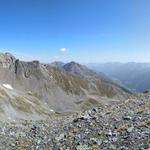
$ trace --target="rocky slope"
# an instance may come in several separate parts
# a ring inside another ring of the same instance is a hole
[[[15,57],[8,53],[2,54],[1,52],[0,57],[0,95],[1,109],[0,118],[20,119],[39,118],[39,119],[44,118],[43,116],[56,112],[62,113],[63,112],[73,112],[82,110],[90,108],[91,106],[98,105],[102,103],[107,103],[110,101],[122,100],[128,97],[129,95],[128,91],[119,86],[114,84],[109,80],[105,79],[99,75],[92,71],[78,64],[74,63],[73,64],[71,69],[76,70],[73,73],[72,70],[62,69],[47,64],[43,64],[38,61],[27,62],[21,61],[15,58]],[[70,68],[65,66],[64,68]],[[31,105],[31,107],[28,106]]]
[[[50,121],[30,121],[2,123],[0,125],[0,137],[1,135],[0,144],[2,149],[9,149],[13,150],[20,149],[31,149],[42,150],[40,149],[49,150],[95,150],[149,150],[150,146],[150,92],[145,94],[140,94],[133,96],[126,100],[121,102],[113,102],[110,104],[104,104],[98,107],[79,113],[62,116],[57,116],[53,114]]]

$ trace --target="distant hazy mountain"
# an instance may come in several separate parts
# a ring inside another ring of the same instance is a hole
[[[100,74],[98,74],[94,71],[88,68],[87,67],[72,61],[73,62],[67,63],[62,67],[65,71],[66,71],[83,79],[94,79],[99,78],[103,79],[101,78],[105,78],[107,77],[103,74],[98,73]]]
[[[105,80],[107,83],[108,81],[112,83],[112,84],[116,84],[116,82],[115,82],[103,73],[101,72],[97,72],[92,69],[91,69],[84,65],[82,65],[76,62],[72,61],[73,62],[66,63],[66,64],[62,62],[55,62],[51,63],[53,67],[54,66],[60,69],[62,69],[71,74],[85,80],[94,80],[98,79],[101,80]]]
[[[60,61],[54,61],[56,62],[52,62],[51,65],[55,67],[62,68],[63,67],[65,63],[64,63]]]
[[[93,69],[98,72],[102,72],[104,73],[112,79],[120,81],[129,88],[136,91],[143,91],[149,89],[150,89],[150,63],[137,63],[131,62],[129,63],[113,63],[95,64],[88,64],[88,68],[89,67]]]

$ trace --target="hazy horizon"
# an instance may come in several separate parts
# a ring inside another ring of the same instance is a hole
[[[150,62],[150,16],[150,8],[149,10],[150,1],[146,0],[113,0],[115,1],[108,0],[107,2],[103,0],[78,0],[74,1],[66,0],[36,0],[28,0],[24,1],[16,0],[6,0],[1,2],[0,9],[0,16],[1,20],[0,31],[0,52],[9,52],[13,54],[19,59],[28,61],[37,60],[47,63],[55,61],[61,61],[65,62],[74,61],[81,63],[94,63],[117,62]]]

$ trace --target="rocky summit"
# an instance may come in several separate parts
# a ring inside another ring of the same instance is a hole
[[[2,137],[0,140],[1,149],[16,150],[16,149],[23,150],[149,150],[150,146],[150,93],[145,94],[139,94],[132,96],[124,101],[113,102],[110,104],[104,104],[98,107],[94,107],[91,109],[78,113],[67,114],[61,115],[55,114],[51,115],[51,119],[43,121],[32,121],[8,122],[0,122],[0,136]]]

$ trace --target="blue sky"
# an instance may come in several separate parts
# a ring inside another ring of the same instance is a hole
[[[5,52],[7,51],[12,53],[17,57],[24,60],[29,60],[38,59],[43,62],[60,61],[69,61],[73,60],[81,63],[117,61],[126,62],[130,61],[143,62],[150,62],[150,0],[0,0],[0,51]]]

